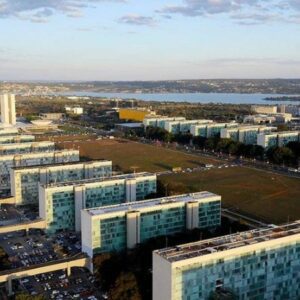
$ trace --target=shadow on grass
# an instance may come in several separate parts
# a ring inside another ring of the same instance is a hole
[[[172,167],[169,165],[162,163],[154,163],[155,166],[168,170],[172,170]]]

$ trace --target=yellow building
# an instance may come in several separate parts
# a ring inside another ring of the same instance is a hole
[[[120,108],[119,111],[119,119],[124,120],[130,120],[135,121],[142,122],[146,116],[156,114],[150,110],[146,109],[136,109],[124,108]]]

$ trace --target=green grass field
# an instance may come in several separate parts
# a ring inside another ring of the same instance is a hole
[[[166,185],[167,183],[169,191],[178,192],[201,191],[205,190],[217,193],[222,195],[223,204],[229,207],[233,207],[241,211],[261,218],[272,223],[283,223],[294,220],[300,219],[300,180],[295,178],[286,177],[281,175],[277,175],[262,171],[239,167],[233,168],[213,169],[202,172],[169,175],[160,177],[161,181]]]
[[[222,195],[224,205],[238,209],[243,212],[259,217],[271,223],[280,223],[300,219],[300,180],[253,169],[236,167],[236,168],[213,169],[205,171],[193,173],[183,173],[158,177],[164,184],[168,182],[168,190],[177,193],[181,193],[208,190]],[[79,147],[81,156],[93,159],[107,159],[112,160],[114,165],[118,165],[124,172],[132,171],[131,167],[136,166],[138,171],[144,171],[155,172],[169,170],[173,167],[181,167],[185,168],[198,166],[201,163],[218,163],[209,159],[183,153],[169,149],[121,140],[95,140],[91,141],[85,141],[62,143],[59,145],[66,148]]]
[[[170,170],[174,167],[190,168],[199,166],[202,163],[217,163],[216,161],[206,158],[201,158],[198,156],[186,154],[176,151],[158,146],[149,145],[123,140],[106,140],[99,140],[59,144],[62,147],[69,148],[73,147],[77,148],[79,146],[81,156],[91,159],[105,159],[112,160],[114,165],[118,165],[124,172],[132,171],[131,167],[137,167],[138,172],[144,171],[155,172]]]

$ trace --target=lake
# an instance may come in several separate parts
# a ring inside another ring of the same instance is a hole
[[[215,103],[238,104],[281,104],[300,104],[300,101],[267,101],[262,99],[269,97],[279,97],[283,95],[271,94],[244,94],[222,93],[167,93],[161,94],[157,93],[153,94],[143,93],[115,93],[93,92],[68,92],[62,93],[59,95],[72,96],[80,96],[101,97],[112,98],[131,99],[135,99],[147,101],[170,102],[168,101],[179,102],[202,103]],[[291,96],[289,95],[284,95],[285,96]]]

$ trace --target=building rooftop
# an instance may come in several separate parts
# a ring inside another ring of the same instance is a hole
[[[99,178],[95,178],[79,180],[74,181],[62,182],[47,184],[40,185],[43,187],[51,188],[52,187],[56,187],[54,188],[60,187],[77,185],[81,185],[93,183],[116,180],[129,179],[131,179],[138,178],[150,176],[155,176],[155,174],[146,172],[143,172],[139,173],[134,173],[118,175],[109,177]]]
[[[180,202],[186,203],[194,201],[199,201],[214,197],[219,197],[221,201],[221,196],[209,192],[203,191],[205,192],[200,192],[196,193],[186,194],[175,196],[166,197],[148,200],[135,202],[123,203],[118,205],[114,205],[102,207],[87,209],[86,210],[91,216],[102,215],[108,213],[117,212],[132,211],[139,210],[144,208],[151,207],[158,205],[166,205],[174,203],[182,203]]]
[[[133,128],[142,127],[143,123],[139,122],[134,122],[136,123],[120,123],[115,125],[117,126],[131,128]]]
[[[296,134],[296,135],[298,134],[299,136],[300,132],[300,131],[284,131],[280,132],[276,132],[263,134],[267,136],[278,135],[288,135],[292,134],[292,135]]]
[[[101,163],[106,162],[112,164],[112,161],[106,160],[98,160],[94,161],[85,161],[71,162],[52,164],[46,164],[40,165],[26,166],[14,167],[11,169],[18,170],[27,170],[39,168],[44,168],[51,167],[55,168],[63,166],[82,165],[87,165],[97,163]]]
[[[0,156],[0,160],[5,160],[14,159],[19,157],[22,159],[37,157],[45,156],[48,154],[54,155],[61,154],[66,154],[71,152],[75,153],[76,152],[79,156],[79,150],[71,149],[64,149],[60,150],[56,150],[58,151],[53,150],[40,152],[39,151],[33,152],[24,153],[14,154],[1,154]]]
[[[252,125],[242,124],[238,124],[236,124],[240,126],[235,127],[225,128],[229,131],[241,130],[245,130],[262,129],[272,129],[276,130],[278,128],[274,126],[260,125]]]
[[[171,263],[179,261],[193,258],[208,255],[215,253],[255,244],[285,237],[293,235],[300,234],[300,220],[290,224],[279,226],[271,225],[266,228],[253,230],[224,236],[197,242],[164,249],[156,251],[156,253]]]
[[[17,148],[30,147],[47,146],[55,146],[55,144],[54,142],[46,141],[42,141],[38,142],[34,141],[32,142],[28,142],[12,143],[8,143],[2,144],[0,145],[1,149]]]

